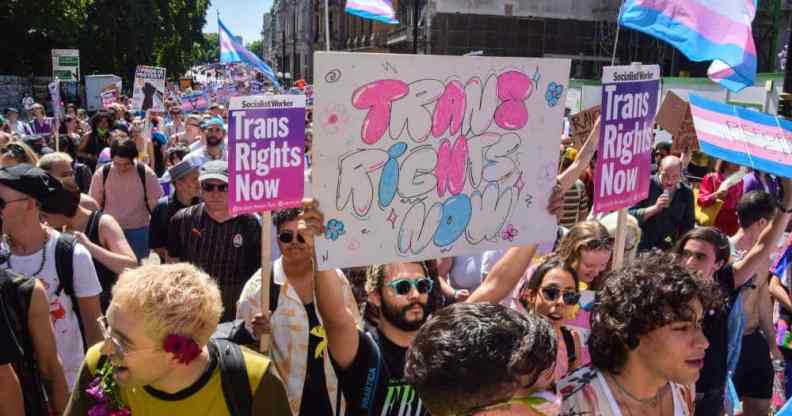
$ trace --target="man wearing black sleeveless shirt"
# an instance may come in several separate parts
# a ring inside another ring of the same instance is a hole
[[[726,309],[707,311],[704,322],[704,332],[710,344],[706,354],[700,377],[696,385],[697,400],[696,405],[696,416],[718,416],[722,413],[729,354],[729,337],[743,335],[729,333],[729,314],[734,306],[739,290],[758,272],[776,246],[792,215],[792,180],[785,178],[782,182],[784,197],[770,224],[763,230],[756,243],[741,260],[729,264],[731,248],[727,237],[712,227],[703,227],[692,230],[683,236],[675,246],[674,250],[689,269],[697,271],[704,277],[716,279],[723,289]]]

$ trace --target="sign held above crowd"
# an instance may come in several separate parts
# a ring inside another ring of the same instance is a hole
[[[672,91],[668,91],[661,105],[656,118],[656,124],[662,129],[668,132],[672,135],[672,153],[679,153],[698,150],[699,146],[694,127],[689,103],[682,99]]]
[[[314,193],[324,213],[327,233],[317,241],[318,268],[323,269],[410,260],[419,260],[481,252],[485,250],[553,240],[557,222],[545,209],[557,174],[559,125],[562,120],[570,60],[334,53],[315,54],[316,103],[315,118]]]
[[[166,69],[157,67],[145,66],[137,66],[133,89],[133,109],[144,112],[150,110],[161,112],[166,111],[165,106],[165,89]]]
[[[603,71],[603,85],[601,121],[594,189],[594,213],[605,213],[631,206],[647,197],[649,189],[649,179],[651,175],[651,156],[654,137],[654,121],[657,110],[658,98],[660,87],[660,68],[656,65],[637,65],[605,67]]]

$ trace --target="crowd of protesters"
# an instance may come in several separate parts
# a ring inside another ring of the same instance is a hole
[[[790,271],[772,268],[792,218],[792,181],[745,168],[692,151],[674,155],[670,143],[657,142],[648,197],[628,210],[623,267],[614,267],[615,214],[592,215],[597,129],[577,149],[562,136],[558,176],[546,208],[557,217],[559,229],[553,248],[528,245],[464,256],[323,271],[316,270],[314,239],[324,232],[322,206],[308,198],[301,208],[273,212],[273,256],[269,276],[262,276],[262,218],[252,214],[233,215],[228,208],[227,109],[215,103],[204,113],[182,114],[180,103],[168,102],[166,113],[135,113],[123,96],[117,103],[92,115],[69,103],[60,117],[48,117],[43,106],[36,104],[24,118],[16,108],[5,109],[0,131],[0,211],[2,218],[0,293],[0,414],[50,415],[208,414],[317,415],[724,415],[740,401],[744,415],[768,415],[774,394],[792,393],[792,346],[787,336],[792,314]],[[322,180],[310,176],[312,125],[306,117],[306,182]],[[269,309],[262,308],[262,279],[269,279]]]

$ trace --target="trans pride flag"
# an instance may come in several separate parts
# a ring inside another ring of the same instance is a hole
[[[263,73],[266,77],[270,79],[275,86],[279,86],[277,78],[273,70],[269,66],[239,43],[222,22],[218,16],[219,37],[220,51],[220,63],[228,63],[243,62],[255,68]]]
[[[390,0],[347,0],[345,10],[347,13],[367,19],[371,19],[388,24],[398,24],[399,22],[395,17],[395,13],[392,4]]]
[[[752,34],[751,24],[755,16],[758,0],[626,0],[619,14],[619,24],[666,41],[686,55],[692,61],[713,61],[708,71],[708,75],[711,80],[734,92],[753,84],[757,69],[757,54]]]

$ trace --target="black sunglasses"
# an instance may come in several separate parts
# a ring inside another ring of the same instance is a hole
[[[219,192],[227,192],[228,188],[228,184],[218,184],[202,183],[201,186],[202,191],[207,192],[212,192],[216,190]]]
[[[281,232],[278,236],[279,241],[285,244],[291,243],[294,239],[294,234],[291,230],[287,230]],[[297,233],[297,241],[302,244],[307,243],[301,234]]]
[[[580,294],[578,292],[570,291],[562,291],[559,287],[553,286],[547,286],[540,289],[543,297],[549,302],[555,302],[561,297],[564,304],[571,306],[577,304],[580,298]]]

